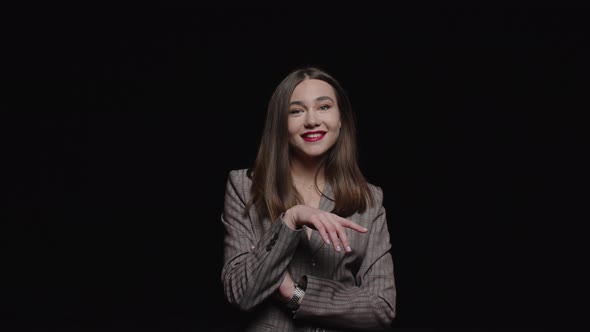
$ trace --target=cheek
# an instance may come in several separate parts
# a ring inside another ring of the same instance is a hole
[[[340,129],[342,125],[340,114],[340,112],[338,112],[335,116],[333,121],[337,124],[336,128]]]
[[[339,139],[340,133],[340,129],[338,129],[335,134],[334,137],[335,135],[335,139],[334,139],[335,141]]]
[[[292,121],[288,121],[287,126],[287,128],[289,136],[292,136],[296,131],[296,126],[294,122]]]
[[[299,134],[298,130],[296,126],[289,125],[288,128],[288,139],[289,143],[293,144],[298,140],[296,140],[299,135]]]

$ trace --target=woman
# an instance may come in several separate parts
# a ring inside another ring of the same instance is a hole
[[[316,68],[304,68],[291,73],[279,84],[270,100],[262,139],[254,166],[250,169],[231,170],[227,183],[224,211],[221,218],[225,228],[223,282],[226,299],[241,310],[250,311],[253,316],[247,331],[295,331],[388,329],[395,315],[396,293],[389,235],[381,188],[367,183],[356,161],[356,135],[354,119],[348,98],[339,83],[327,73]]]

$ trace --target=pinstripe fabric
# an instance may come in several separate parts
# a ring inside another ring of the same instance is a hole
[[[388,329],[395,315],[396,295],[392,258],[389,251],[391,247],[385,212],[382,202],[383,195],[380,188],[370,185],[377,204],[362,214],[355,214],[348,218],[370,230],[364,234],[346,229],[352,249],[351,253],[337,253],[331,245],[325,245],[318,233],[314,231],[309,240],[303,230],[293,231],[280,220],[272,223],[267,219],[261,221],[253,207],[245,216],[245,205],[249,198],[251,181],[246,174],[246,169],[231,171],[227,183],[224,209],[221,219],[225,227],[224,250],[224,263],[222,271],[222,278],[226,300],[242,310],[250,311],[253,323],[244,330],[251,331],[317,331],[323,331],[343,331],[348,329],[371,330]],[[285,271],[289,271],[294,281],[305,275],[308,280],[306,293],[297,312],[293,315],[273,294],[281,283]],[[333,201],[322,197],[319,208],[329,212],[333,207]],[[326,184],[325,195],[331,198],[331,188]]]

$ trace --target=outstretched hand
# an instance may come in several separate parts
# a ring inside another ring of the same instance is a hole
[[[296,205],[286,211],[283,217],[285,224],[292,229],[298,229],[305,225],[318,231],[325,243],[333,245],[336,251],[340,252],[343,247],[346,252],[352,251],[344,228],[348,228],[361,233],[365,233],[369,230],[349,220],[341,217],[335,214],[304,205]]]

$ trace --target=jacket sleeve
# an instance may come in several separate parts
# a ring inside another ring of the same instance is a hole
[[[390,252],[391,247],[389,231],[387,226],[385,209],[382,204],[382,192],[379,187],[375,192],[376,206],[373,222],[369,224],[369,234],[368,245],[365,256],[355,279],[356,285],[351,287],[334,280],[324,279],[308,275],[306,291],[299,308],[293,317],[297,320],[308,320],[329,326],[367,330],[389,329],[395,316],[396,302],[396,293],[393,262]]]
[[[220,218],[225,228],[224,245],[224,262],[222,270],[222,279],[225,296],[228,302],[245,311],[251,310],[270,296],[280,285],[284,277],[287,267],[293,256],[300,238],[299,231],[292,230],[280,219],[273,223],[268,232],[257,238],[254,227],[263,227],[258,224],[258,220],[252,222],[248,214],[244,214],[246,203],[246,193],[250,188],[244,171],[231,171],[227,183],[225,195],[224,210]],[[253,245],[255,249],[251,249]]]

